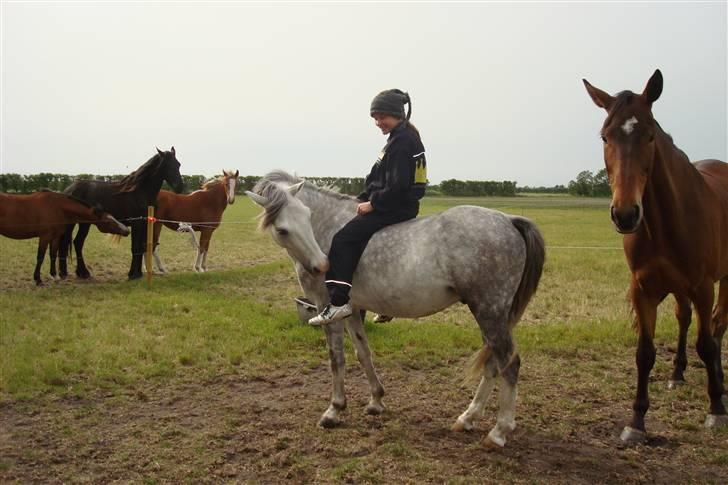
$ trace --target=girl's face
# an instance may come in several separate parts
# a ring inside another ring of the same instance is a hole
[[[375,124],[382,132],[382,134],[389,134],[402,120],[393,116],[388,114],[375,113],[371,116],[375,120]]]

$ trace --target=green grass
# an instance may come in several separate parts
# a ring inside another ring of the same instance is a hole
[[[35,288],[29,278],[32,250],[28,241],[0,240],[5,260],[12,263],[2,267],[2,278],[15,283],[0,293],[0,339],[1,363],[0,388],[5,396],[31,396],[39,392],[81,393],[94,388],[113,388],[193,370],[208,373],[235,371],[252,373],[287,361],[305,365],[320,362],[326,353],[322,333],[298,324],[292,298],[300,294],[290,261],[268,236],[256,231],[254,218],[259,210],[243,196],[226,211],[225,220],[234,223],[220,227],[213,237],[210,260],[218,270],[201,275],[187,270],[194,254],[184,237],[167,230],[163,233],[164,256],[173,273],[154,278],[151,290],[142,281],[125,282],[128,242],[115,246],[98,233],[91,233],[87,259],[101,275],[95,285],[66,282]],[[635,340],[625,296],[629,275],[621,250],[565,249],[569,247],[619,247],[619,239],[608,222],[605,199],[545,198],[425,198],[422,215],[434,213],[457,204],[467,203],[502,209],[531,218],[541,227],[549,249],[541,285],[515,334],[521,352],[569,354],[608,347],[632,350]],[[401,320],[389,325],[367,325],[370,341],[379,361],[400,363],[414,368],[433,368],[476,351],[480,344],[479,331],[465,305],[457,305],[437,315],[407,323]],[[670,305],[663,306],[657,338],[674,343],[677,325],[661,323],[672,318]]]

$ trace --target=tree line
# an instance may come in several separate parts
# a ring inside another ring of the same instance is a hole
[[[605,168],[594,174],[590,171],[582,171],[567,186],[561,185],[550,187],[518,187],[516,181],[481,181],[449,179],[435,185],[428,185],[428,195],[467,196],[515,196],[519,193],[537,193],[570,194],[578,196],[599,197],[607,197],[611,194]],[[76,180],[89,180],[118,181],[126,175],[102,175],[82,174],[74,176],[65,174],[43,173],[24,175],[13,173],[0,174],[0,192],[11,193],[29,193],[45,188],[61,192]],[[364,177],[305,177],[308,181],[337,189],[342,193],[356,196],[363,191]],[[209,179],[202,175],[182,175],[186,192],[191,192],[198,189]],[[261,177],[250,175],[239,177],[236,193],[240,194],[246,190],[251,190]]]

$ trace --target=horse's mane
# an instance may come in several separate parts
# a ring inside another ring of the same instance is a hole
[[[119,181],[120,188],[119,192],[133,192],[138,190],[140,183],[146,180],[156,172],[158,171],[163,160],[162,156],[158,153],[157,153],[145,163],[136,170]]]
[[[282,170],[275,170],[263,176],[256,184],[253,189],[253,192],[267,198],[269,202],[261,216],[260,225],[260,229],[265,229],[271,225],[288,201],[288,196],[285,190],[282,189],[279,184],[294,185],[301,182],[306,182],[303,186],[330,197],[334,197],[341,200],[357,200],[353,197],[341,193],[331,187],[322,187],[297,176],[288,173]]]

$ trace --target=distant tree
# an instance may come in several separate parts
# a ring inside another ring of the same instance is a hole
[[[576,180],[570,181],[568,189],[570,194],[580,196],[593,196],[594,176],[591,171],[582,171],[577,175]]]
[[[611,190],[606,169],[601,169],[594,177],[593,195],[599,197],[607,197],[611,196]]]

